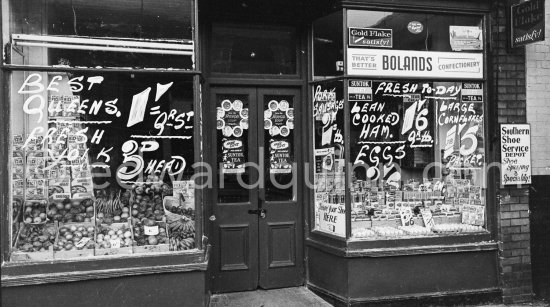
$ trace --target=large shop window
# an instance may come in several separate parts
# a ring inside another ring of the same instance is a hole
[[[193,69],[194,48],[191,21],[194,4],[190,1],[157,2],[145,0],[88,2],[75,0],[11,1],[2,8],[9,10],[10,50],[7,64],[13,65],[9,72],[10,152],[10,188],[11,204],[8,218],[11,226],[10,241],[10,261],[17,262],[62,260],[126,256],[130,254],[153,255],[195,250],[199,244],[195,230],[196,201],[193,163],[197,162],[196,96],[198,76],[184,72],[168,72],[165,68]],[[149,68],[133,72],[130,68]]]
[[[484,110],[487,102],[483,77],[483,35],[481,17],[443,16],[351,10],[347,12],[346,61],[346,77],[335,80],[314,82],[312,94],[314,180],[314,230],[358,241],[456,236],[486,233],[487,222],[485,173],[486,155],[485,149],[486,133]]]
[[[11,109],[12,155],[11,159],[12,207],[12,260],[45,260],[136,253],[174,251],[194,248],[194,184],[192,180],[194,157],[194,134],[193,84],[174,75],[115,73],[66,73],[14,72],[12,76]]]

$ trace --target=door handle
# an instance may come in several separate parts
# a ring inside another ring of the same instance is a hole
[[[266,215],[267,210],[265,209],[258,209],[256,210],[248,210],[248,214],[253,214],[257,215],[261,218],[263,219],[267,216]]]
[[[211,215],[209,218],[210,221],[215,221],[216,219],[215,215]]]

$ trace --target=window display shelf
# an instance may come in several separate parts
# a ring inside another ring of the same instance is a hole
[[[138,275],[196,271],[206,271],[210,255],[210,247],[205,239],[205,249],[174,252],[162,252],[142,254],[127,255],[123,258],[115,256],[105,256],[98,258],[87,258],[48,262],[5,263],[2,267],[2,287],[43,284],[55,282],[64,282]]]

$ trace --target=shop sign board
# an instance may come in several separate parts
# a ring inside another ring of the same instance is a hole
[[[347,67],[349,75],[353,75],[379,77],[409,77],[467,79],[479,79],[483,78],[483,53],[475,53],[437,52],[401,50],[366,49],[355,48],[347,48]]]
[[[517,47],[522,46],[539,41],[544,41],[545,37],[545,13],[544,0],[531,0],[515,5],[511,5],[511,43],[512,47]]]
[[[530,124],[501,124],[501,183],[504,185],[531,184],[531,160],[530,153],[531,149],[530,144]]]
[[[372,47],[393,48],[393,40],[392,29],[363,28],[349,27],[349,41],[347,45],[357,47]]]

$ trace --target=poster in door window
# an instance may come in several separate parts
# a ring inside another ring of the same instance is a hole
[[[222,173],[229,174],[244,173],[245,171],[244,165],[246,162],[244,151],[243,132],[247,130],[249,125],[248,123],[249,109],[243,107],[244,105],[242,101],[237,99],[233,100],[226,99],[221,102],[221,106],[217,108],[217,129],[221,131],[224,137],[222,140]]]
[[[273,99],[268,102],[267,107],[264,111],[264,130],[266,130],[269,137],[269,172],[272,174],[288,174],[292,172],[292,153],[291,151],[292,137],[291,133],[294,128],[294,110],[291,104],[288,100],[282,99],[279,100]]]
[[[227,99],[222,101],[221,106],[217,108],[217,129],[222,131],[223,137],[233,137],[240,138],[243,134],[243,130],[248,130],[248,108],[243,108],[243,102],[237,99],[233,101]]]
[[[246,161],[245,160],[244,149],[242,140],[236,139],[225,139],[224,137],[222,144],[223,147],[222,150],[223,173],[228,174],[244,173],[245,171],[244,165]]]
[[[292,129],[294,129],[294,111],[287,100],[271,100],[268,104],[268,108],[264,112],[264,129],[269,131],[269,135],[272,137],[280,136],[284,137],[288,137]]]
[[[291,154],[290,147],[290,143],[286,140],[276,140],[272,139],[269,146],[270,156],[270,173],[275,174],[286,174],[291,173],[292,169]]]

